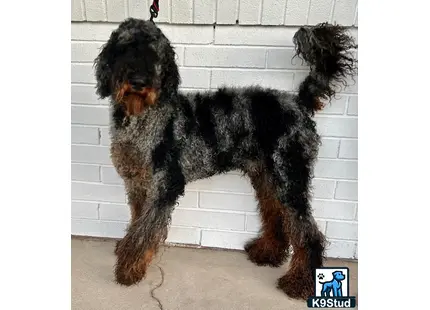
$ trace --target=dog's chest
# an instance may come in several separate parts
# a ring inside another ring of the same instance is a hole
[[[118,174],[125,180],[129,179],[133,179],[147,173],[148,169],[148,165],[147,161],[141,151],[137,146],[130,142],[117,141],[113,140],[111,144],[111,150],[110,148],[112,162]]]

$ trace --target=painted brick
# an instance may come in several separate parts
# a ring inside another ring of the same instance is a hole
[[[237,6],[235,2],[240,0],[233,1],[231,0],[218,0],[217,4],[216,23],[219,24],[233,24],[237,21],[238,15]]]
[[[179,198],[177,202],[178,202],[178,206],[181,208],[197,208],[198,206],[198,192],[194,191],[190,191],[186,190],[185,193],[185,195]]]
[[[184,50],[185,50],[184,46],[182,46],[174,45],[175,56],[176,62],[178,66],[183,66],[184,64]]]
[[[334,0],[312,0],[310,4],[308,19],[307,23],[310,25],[314,25],[318,23],[325,22],[330,20],[332,8]]]
[[[357,27],[358,27],[358,5],[357,7],[354,21],[354,26]]]
[[[357,159],[358,157],[358,140],[356,139],[342,139],[340,143],[339,156],[339,158],[352,159]]]
[[[101,145],[108,146],[110,146],[111,140],[109,130],[109,128],[105,127],[104,128],[100,128],[100,141]]]
[[[327,221],[320,220],[316,220],[317,225],[320,231],[324,234],[325,234],[327,225]]]
[[[334,193],[335,189],[335,180],[315,179],[315,177],[312,181],[313,193],[313,197],[316,198],[324,198],[326,199],[333,198]]]
[[[85,18],[85,16],[81,1],[82,0],[72,0],[71,21],[83,21]]]
[[[356,118],[331,117],[326,117],[318,116],[315,119],[317,123],[317,130],[322,136],[337,137],[357,138],[358,134],[358,119]]]
[[[309,7],[309,4],[310,0],[288,0],[287,3],[285,14],[285,25],[295,26],[299,26],[303,25],[307,23],[307,19]]]
[[[345,108],[348,100],[348,96],[336,94],[336,98],[332,98],[331,101],[325,100],[324,99],[325,106],[323,110],[317,113],[320,114],[325,114],[340,115],[344,114]]]
[[[102,43],[87,42],[76,42],[72,41],[71,44],[71,61],[74,62],[89,62],[93,63],[94,60],[97,56],[99,54],[100,50],[99,50],[102,45]]]
[[[215,22],[215,18],[216,4],[217,0],[194,0],[194,24],[212,24]]]
[[[294,74],[293,89],[296,91],[298,91],[300,85],[309,74],[309,72],[305,71],[295,71]]]
[[[256,68],[265,68],[265,50],[262,48],[248,48],[226,47],[202,47],[194,46],[185,48],[185,66],[217,67],[233,67]]]
[[[102,230],[104,232],[104,236],[107,238],[122,238],[125,236],[127,227],[127,223],[121,222],[109,222],[105,221],[107,222],[101,222]]]
[[[196,181],[188,184],[188,189],[207,191],[221,191],[225,192],[246,193],[253,193],[253,189],[248,178],[245,178],[238,175],[228,174],[218,175],[208,178]]]
[[[329,240],[329,244],[327,247],[326,254],[328,257],[335,258],[345,258],[354,259],[355,257],[356,246],[356,242],[345,241],[333,240]]]
[[[91,41],[95,40],[106,41],[108,40],[112,31],[118,27],[118,23],[72,23],[71,30],[71,39],[74,40]]]
[[[336,0],[333,13],[332,23],[339,24],[345,26],[349,26],[354,24],[356,9],[357,4],[357,0]]]
[[[213,26],[211,25],[198,26],[186,25],[168,25],[164,24],[159,26],[162,31],[167,38],[174,44],[208,44],[213,42]]]
[[[71,218],[71,234],[74,235],[83,236],[100,237],[104,237],[104,235],[100,221],[96,220],[80,219]]]
[[[209,88],[210,84],[210,70],[205,69],[201,69],[187,68],[182,67],[179,69],[182,82],[181,80],[181,87],[192,88]]]
[[[341,85],[339,83],[340,89],[341,91],[347,93],[353,94],[357,94],[358,92],[358,77],[356,74],[355,76],[349,77],[348,77],[345,79],[347,86]]]
[[[71,103],[82,104],[107,105],[109,100],[105,99],[99,99],[95,91],[95,85],[71,85]]]
[[[256,27],[250,26],[246,27],[228,26],[219,26],[215,28],[215,44],[238,45],[243,45],[282,46],[294,46],[292,40],[293,36],[297,30],[296,28],[262,27]]]
[[[358,178],[358,164],[356,160],[352,161],[325,159],[318,159],[316,166],[314,171],[315,177],[326,178],[333,178],[352,179],[354,180]]]
[[[122,185],[125,183],[124,182],[120,176],[119,176],[114,167],[101,167],[101,179],[103,183],[110,184],[115,184]]]
[[[358,243],[355,243],[355,244],[354,259],[358,260]]]
[[[286,0],[264,0],[262,4],[262,17],[261,24],[266,25],[282,25],[284,22],[284,16]]]
[[[179,87],[180,92],[184,94],[190,93],[201,92],[210,91],[214,91],[212,90],[211,90],[203,88],[187,88]]]
[[[349,200],[357,201],[358,199],[358,183],[353,181],[338,181],[337,184],[336,188],[335,197],[336,199]]]
[[[71,158],[72,162],[78,163],[99,164],[105,164],[109,165],[112,164],[110,156],[109,148],[101,146],[79,145],[71,145]]]
[[[339,148],[339,143],[340,143],[339,139],[325,138],[323,138],[322,141],[322,145],[321,145],[319,150],[318,157],[323,158],[337,158],[337,156]]]
[[[95,21],[105,21],[107,20],[106,16],[106,12],[105,1],[103,0],[84,0],[85,2],[86,16],[88,20]]]
[[[209,247],[215,247],[231,249],[238,249],[243,250],[245,243],[251,239],[256,237],[257,235],[256,233],[238,232],[210,231],[212,230],[202,230],[202,234],[201,245]]]
[[[129,205],[123,204],[105,204],[101,203],[99,209],[99,215],[101,220],[106,220],[117,221],[128,222],[131,218]]]
[[[246,231],[253,232],[260,232],[261,226],[262,228],[261,223],[260,217],[258,214],[248,215],[250,214],[246,215]]]
[[[99,133],[98,128],[91,127],[73,126],[71,128],[71,143],[95,144],[99,144]]]
[[[302,59],[298,57],[294,57],[295,53],[294,48],[268,48],[267,61],[267,68],[280,69],[292,69],[305,70],[309,71],[309,67]]]
[[[260,23],[261,9],[261,0],[240,0],[239,7],[239,23],[242,24],[251,24],[255,25]]]
[[[232,213],[222,212],[216,212],[194,209],[196,210],[180,209],[176,208],[173,212],[172,219],[172,225],[179,226],[196,226],[214,229],[237,230],[244,230],[245,220],[245,215],[243,214]]]
[[[243,87],[253,85],[259,85],[263,87],[271,87],[283,90],[290,91],[292,90],[293,80],[293,73],[281,71],[257,70],[248,70],[244,71],[240,70],[231,70],[213,69],[211,80],[211,88],[217,88],[226,85]]]
[[[171,243],[192,244],[200,244],[200,229],[196,228],[192,228],[178,227],[171,226],[169,229],[168,235],[166,241],[166,242]]]
[[[116,202],[125,203],[125,194],[124,187],[120,186],[106,185],[104,184],[90,183],[72,182],[71,190],[72,194],[72,199],[79,200],[99,201],[108,202]]]
[[[108,222],[95,220],[83,219],[71,219],[71,231],[72,235],[91,236],[97,237],[114,238],[120,238],[124,237],[126,228],[127,228],[127,223],[123,222]]]
[[[82,202],[72,202],[71,205],[71,216],[72,218],[91,219],[97,219],[98,217],[98,204],[96,203]]]
[[[149,5],[148,1],[140,0],[128,0],[128,7],[129,17],[131,17],[143,19],[148,19],[150,15],[149,14]],[[161,3],[165,1],[160,1]]]
[[[342,222],[336,221],[328,221],[327,223],[327,227],[326,234],[328,238],[338,239],[342,239],[357,240],[358,238],[358,227],[357,223]]]
[[[175,1],[171,13],[171,17],[172,23],[192,23],[193,21],[193,1],[191,0],[182,0],[180,1]]]
[[[72,164],[71,164],[71,179],[77,181],[98,182],[100,181],[100,167],[97,165]]]
[[[92,84],[96,83],[96,82],[94,74],[93,65],[89,63],[72,63],[71,66],[71,82],[74,83],[92,83]]]
[[[353,96],[349,97],[347,113],[349,115],[358,115],[358,96]]]
[[[99,125],[109,125],[109,110],[107,106],[102,106],[98,107],[92,106],[82,106],[72,105],[71,110],[71,120],[73,124]]]
[[[332,200],[319,200],[315,199],[312,203],[313,215],[317,218],[347,220],[354,220],[356,204],[351,202],[343,202]]]
[[[126,14],[126,4],[125,0],[106,0],[107,14],[107,20],[111,22],[121,22],[127,17]]]
[[[257,202],[254,195],[228,194],[224,193],[200,192],[200,199],[199,204],[200,208],[226,210],[245,211],[249,212],[256,211],[257,207]]]

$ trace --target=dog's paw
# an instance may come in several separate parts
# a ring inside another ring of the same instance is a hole
[[[280,289],[290,297],[296,299],[306,299],[314,295],[314,284],[311,272],[307,274],[293,273],[288,273],[279,279],[278,278],[278,283],[277,287]]]
[[[288,257],[288,253],[287,248],[283,243],[275,241],[262,238],[259,238],[252,240],[245,245],[245,251],[247,252],[249,260],[259,266],[265,266],[278,267],[282,265]]]
[[[122,268],[117,266],[115,270],[115,282],[118,284],[126,286],[130,286],[136,284],[137,284],[144,278],[146,273],[144,269],[134,267],[128,268]]]

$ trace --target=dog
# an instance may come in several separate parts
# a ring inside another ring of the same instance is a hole
[[[250,178],[257,197],[262,223],[262,230],[259,237],[249,241],[245,247],[249,259],[257,265],[279,266],[287,259],[288,249],[292,245],[293,253],[288,272],[278,280],[277,286],[292,298],[307,298],[314,293],[313,270],[323,265],[326,242],[313,217],[310,203],[312,172],[317,157],[320,141],[313,115],[324,107],[323,101],[335,95],[334,85],[354,73],[356,62],[349,52],[357,47],[343,27],[324,23],[311,27],[300,27],[293,39],[297,53],[310,67],[310,73],[300,85],[297,94],[257,86],[241,87],[222,87],[214,91],[182,93],[177,89],[181,81],[172,44],[157,26],[150,21],[128,18],[115,29],[95,60],[96,92],[100,98],[110,98],[111,120],[110,124],[111,158],[116,171],[124,181],[131,217],[125,236],[116,245],[115,281],[126,286],[138,283],[145,276],[148,266],[167,235],[172,212],[187,183],[238,169]]]
[[[336,271],[332,273],[333,277],[332,281],[320,282],[318,283],[322,284],[321,296],[326,297],[330,297],[330,293],[332,290],[333,294],[333,297],[343,297],[342,286],[341,280],[342,282],[345,278],[345,275],[340,271]]]

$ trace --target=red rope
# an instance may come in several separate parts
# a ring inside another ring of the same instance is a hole
[[[159,0],[154,0],[151,6],[150,7],[150,16],[151,14],[150,21],[154,22],[153,21],[153,18],[157,18],[158,17],[159,7]]]

